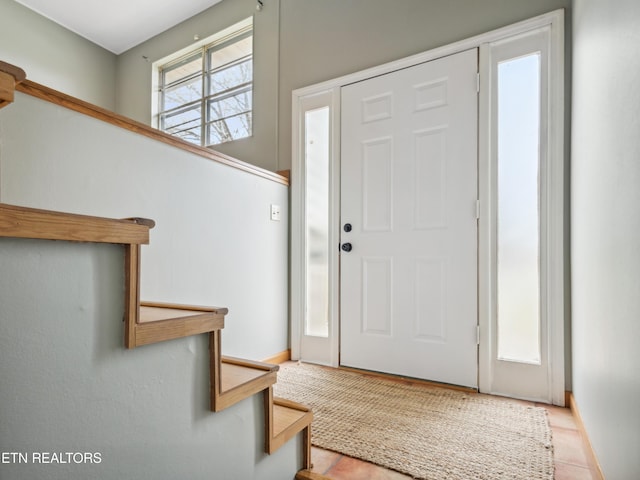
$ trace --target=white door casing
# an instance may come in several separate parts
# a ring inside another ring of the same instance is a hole
[[[480,51],[481,68],[480,123],[480,195],[482,208],[479,233],[480,257],[479,269],[480,321],[482,332],[480,355],[480,391],[564,406],[564,329],[565,325],[564,296],[564,225],[563,96],[563,30],[561,21],[552,23],[527,29],[482,45]],[[499,338],[498,297],[502,292],[498,292],[498,197],[503,194],[498,188],[499,154],[499,96],[498,67],[501,63],[523,58],[532,54],[539,55],[539,115],[540,127],[537,149],[538,164],[539,278],[539,362],[515,361],[499,357]]]
[[[473,387],[477,384],[477,49],[467,51],[347,86],[342,88],[341,211],[341,245],[350,244],[354,250],[341,252],[340,361],[343,365]],[[352,224],[351,232],[343,230],[346,223]]]

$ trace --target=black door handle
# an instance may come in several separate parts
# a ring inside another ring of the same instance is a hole
[[[341,249],[345,252],[350,252],[352,249],[352,244],[350,243],[345,243],[341,245]]]

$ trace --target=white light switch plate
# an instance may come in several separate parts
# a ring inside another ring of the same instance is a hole
[[[280,221],[281,219],[281,214],[280,207],[281,206],[272,204],[271,207],[271,212],[270,217],[272,221]]]

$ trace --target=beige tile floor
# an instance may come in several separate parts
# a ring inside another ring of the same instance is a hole
[[[595,467],[591,465],[586,444],[584,443],[570,409],[526,402],[534,405],[546,408],[552,431],[552,439],[554,448],[555,480],[600,480]],[[324,475],[334,480],[409,480],[408,476],[359,460],[333,452],[313,447],[312,451],[313,471]]]

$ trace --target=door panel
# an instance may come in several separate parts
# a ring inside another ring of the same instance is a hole
[[[476,214],[477,188],[477,53],[475,49],[347,86],[342,89],[341,222],[353,225],[352,231],[341,231],[341,243],[351,243],[352,251],[341,251],[341,335],[340,364],[349,366],[474,387],[477,383],[477,221]]]

